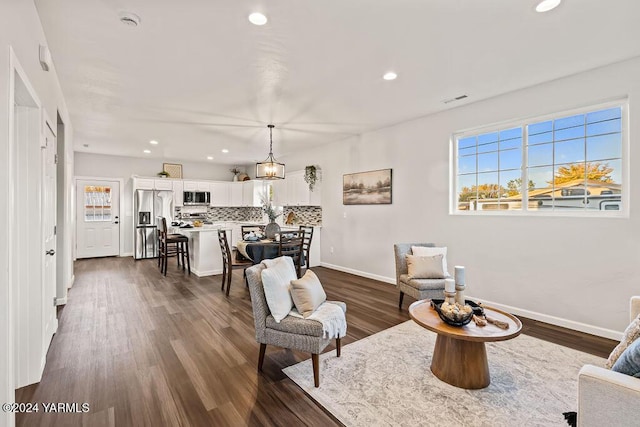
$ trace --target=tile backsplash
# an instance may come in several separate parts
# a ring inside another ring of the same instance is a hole
[[[259,207],[198,207],[197,209],[193,207],[175,207],[176,218],[180,218],[182,213],[200,213],[210,221],[214,222],[223,221],[248,221],[261,223],[266,221],[266,218]],[[284,214],[282,219],[278,218],[278,222],[283,222],[288,216],[290,212],[295,215],[294,225],[300,224],[322,226],[322,208],[319,206],[285,206],[283,210]]]
[[[307,225],[322,226],[322,208],[319,206],[284,206],[284,213],[283,217],[286,219],[291,211],[295,217],[294,224],[302,224]]]

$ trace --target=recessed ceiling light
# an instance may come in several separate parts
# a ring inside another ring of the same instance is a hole
[[[267,23],[267,19],[266,16],[260,13],[251,13],[248,18],[251,23],[258,26],[261,26]]]
[[[158,145],[159,143],[159,142],[155,140],[152,140],[148,142],[153,145]]]
[[[152,152],[150,150],[146,149],[142,151],[146,154],[150,154]]]
[[[561,2],[561,0],[542,0],[536,7],[536,11],[541,13],[549,11],[557,7]]]
[[[386,72],[388,73],[384,74],[383,79],[389,81],[394,80],[397,78],[397,74],[394,72]]]
[[[225,148],[226,149],[222,149],[221,152],[227,154],[225,153],[229,153],[229,150]]]
[[[119,18],[122,23],[128,26],[135,27],[137,27],[140,23],[140,17],[137,15],[133,13],[127,12],[123,12],[119,14]]]
[[[212,156],[207,156],[208,161],[209,160],[213,160],[215,158]]]

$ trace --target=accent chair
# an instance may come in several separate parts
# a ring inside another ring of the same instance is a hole
[[[332,338],[324,338],[322,322],[295,317],[288,315],[278,324],[271,314],[266,301],[261,274],[265,268],[263,264],[257,264],[245,270],[246,271],[254,317],[256,340],[260,345],[258,365],[258,371],[262,372],[263,364],[267,345],[271,345],[311,353],[315,387],[319,387],[319,355],[330,342]],[[341,347],[341,339],[336,337],[336,347],[337,357],[340,357]],[[346,304],[342,302],[331,301],[335,304],[339,304],[346,313]]]
[[[408,269],[406,257],[407,254],[412,254],[411,246],[436,247],[434,243],[399,243],[394,245],[396,273],[397,286],[399,291],[399,309],[402,309],[403,298],[405,293],[418,300],[424,299],[443,298],[445,279],[410,279],[408,276]]]

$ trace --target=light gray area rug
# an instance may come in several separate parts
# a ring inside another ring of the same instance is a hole
[[[284,373],[346,426],[567,426],[562,413],[576,410],[577,394],[577,373],[584,364],[604,365],[605,359],[523,335],[511,340],[486,344],[491,378],[490,386],[481,390],[463,390],[441,381],[429,371],[436,334],[421,327],[411,320],[343,347],[341,357],[337,358],[334,351],[321,355],[320,376],[320,388],[314,388],[311,359],[283,369]]]

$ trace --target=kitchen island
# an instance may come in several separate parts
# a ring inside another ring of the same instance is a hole
[[[170,227],[169,232],[185,235],[189,238],[189,246],[191,270],[196,276],[201,277],[222,274],[223,267],[222,256],[218,239],[218,229],[225,229],[229,235],[232,230],[222,225],[205,225],[201,227],[188,228]]]

